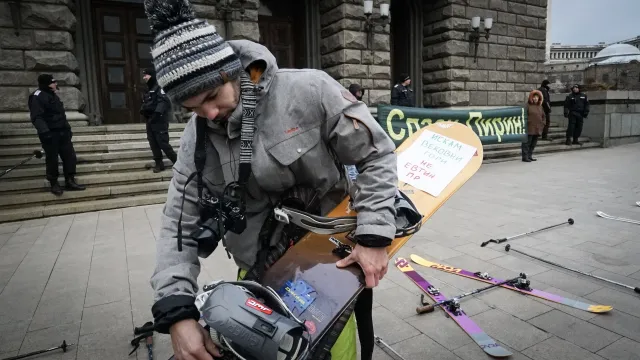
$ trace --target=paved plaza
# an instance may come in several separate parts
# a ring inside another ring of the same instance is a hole
[[[596,149],[541,156],[535,163],[509,162],[484,165],[474,177],[444,205],[400,251],[399,256],[408,257],[413,253],[434,261],[475,271],[487,271],[499,278],[515,277],[521,270],[528,274],[534,288],[595,304],[611,305],[615,309],[607,314],[594,314],[499,288],[462,300],[462,307],[487,334],[514,353],[511,359],[555,360],[640,359],[640,296],[617,286],[564,271],[504,250],[504,245],[491,244],[484,249],[478,245],[487,239],[509,236],[575,218],[575,224],[510,241],[515,248],[601,276],[636,286],[640,284],[640,226],[596,217],[597,210],[621,217],[640,219],[640,208],[634,204],[640,200],[640,143],[608,149]],[[149,281],[155,262],[155,238],[158,232],[162,206],[147,206],[34,220],[0,225],[0,358],[60,345],[63,339],[75,345],[66,353],[56,351],[33,359],[148,359],[143,344],[136,354],[128,356],[134,327],[151,320],[152,294]],[[416,316],[415,308],[419,301],[420,290],[391,264],[387,275],[375,292],[375,332],[406,359],[465,360],[490,358],[440,310]],[[413,267],[449,297],[487,285],[481,282],[421,267],[412,263]],[[218,278],[233,279],[236,270],[224,251],[219,250],[210,258],[202,261],[200,285]],[[172,353],[168,336],[156,334],[154,338],[154,359],[167,360]],[[394,359],[376,346],[374,360]]]

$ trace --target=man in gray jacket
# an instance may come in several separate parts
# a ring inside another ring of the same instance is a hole
[[[240,269],[239,277],[254,267],[265,244],[259,239],[265,220],[273,216],[273,204],[292,188],[312,189],[320,204],[320,213],[324,215],[346,197],[344,165],[355,165],[359,172],[353,204],[358,214],[358,225],[355,232],[356,246],[351,255],[337,263],[340,268],[358,263],[366,276],[366,288],[374,288],[387,272],[388,258],[385,247],[390,244],[396,231],[394,202],[397,186],[395,146],[372,116],[365,104],[356,100],[353,95],[325,72],[312,69],[278,69],[274,56],[262,45],[243,40],[225,42],[210,23],[195,18],[187,0],[145,0],[145,7],[155,38],[152,52],[158,82],[172,102],[194,112],[184,131],[162,215],[162,223],[157,244],[157,263],[151,282],[154,292],[153,316],[157,331],[171,334],[176,359],[209,359],[220,354],[198,322],[199,315],[194,303],[200,266],[198,256],[207,257],[213,250],[186,236],[182,237],[182,250],[177,250],[176,237],[196,231],[200,220],[198,181],[187,182],[197,171],[197,163],[203,164],[201,191],[213,194],[222,194],[231,187],[238,188],[246,200],[246,227],[239,235],[228,230],[222,242]],[[352,318],[345,328],[351,326],[348,339],[339,338],[332,350],[332,360],[353,360],[356,355],[355,325]],[[282,228],[279,224],[266,246],[281,241]]]

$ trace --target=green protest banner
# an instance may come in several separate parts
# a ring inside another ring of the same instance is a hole
[[[416,108],[387,105],[378,105],[377,112],[377,120],[397,146],[419,129],[436,122],[451,121],[459,122],[471,127],[481,140],[482,144],[515,143],[526,141],[527,127],[526,110],[522,107],[509,107],[493,109],[463,110]]]

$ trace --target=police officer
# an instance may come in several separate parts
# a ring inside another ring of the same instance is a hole
[[[355,84],[351,84],[348,89],[350,93],[354,95],[354,96],[357,100],[362,101],[364,93],[364,89],[358,84],[354,83]]]
[[[58,182],[58,155],[62,159],[66,190],[85,190],[84,186],[77,184],[75,178],[77,158],[71,141],[72,137],[71,128],[67,120],[63,104],[56,93],[58,90],[56,81],[51,74],[41,74],[38,78],[38,89],[29,96],[28,101],[31,120],[37,131],[43,149],[46,155],[46,177],[50,184],[52,193],[59,196],[64,193]]]
[[[413,107],[415,106],[413,90],[409,87],[411,83],[411,79],[409,75],[405,74],[402,74],[397,84],[395,84],[391,94],[391,104],[399,106]]]
[[[143,78],[147,85],[148,90],[144,94],[142,106],[140,112],[147,120],[146,124],[147,136],[156,166],[152,169],[156,173],[164,170],[165,168],[163,161],[162,152],[175,164],[177,156],[169,141],[168,125],[171,109],[171,105],[170,101],[158,84],[156,78],[155,70],[151,68],[143,70]]]
[[[566,97],[564,105],[564,117],[568,119],[568,125],[566,133],[566,140],[565,144],[569,145],[573,144],[578,145],[583,145],[578,140],[582,131],[584,121],[588,116],[590,108],[588,99],[586,95],[580,91],[579,85],[575,84],[572,88],[572,92]],[[573,136],[573,142],[570,141]]]
[[[546,78],[538,89],[543,95],[543,104],[542,104],[545,116],[545,125],[542,133],[541,140],[548,140],[548,133],[550,125],[550,115],[551,111],[550,96],[549,91],[550,89],[549,84],[551,83]]]

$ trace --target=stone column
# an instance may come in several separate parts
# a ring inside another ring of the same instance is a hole
[[[27,101],[29,93],[37,88],[37,76],[42,73],[52,73],[57,80],[60,87],[59,95],[67,111],[80,110],[84,109],[84,100],[79,89],[78,62],[73,52],[74,42],[72,34],[76,25],[76,18],[73,12],[73,1],[69,0],[50,1],[22,0],[19,7],[21,30],[17,33],[8,2],[0,2],[0,113],[14,113],[3,116],[15,116],[15,113],[22,113],[22,117],[28,115]]]
[[[540,86],[544,74],[547,4],[547,0],[435,0],[425,4],[424,51],[424,70],[425,106],[443,107],[454,106],[490,106],[523,105],[527,98],[528,92]],[[488,40],[484,38],[484,27],[481,23],[481,35],[476,58],[474,62],[474,44],[469,38],[471,31],[470,19],[474,16],[491,17],[495,20]]]
[[[357,83],[367,89],[363,101],[372,107],[380,103],[389,103],[391,83],[389,24],[384,29],[377,25],[372,41],[372,48],[367,50],[367,34],[365,30],[365,21],[364,10],[362,1],[352,0],[324,0],[320,2],[321,22],[321,68],[347,88],[351,83]],[[374,13],[379,12],[379,1],[374,1]]]
[[[237,11],[233,11],[230,19],[229,30],[229,34],[227,34],[223,13],[216,8],[217,0],[192,0],[194,11],[199,18],[207,19],[211,24],[215,26],[218,32],[225,40],[240,39],[246,39],[258,42],[260,38],[258,22],[258,12],[259,0],[247,0],[244,5],[245,10],[244,17]],[[236,0],[224,0],[235,8],[239,7],[239,2]]]

